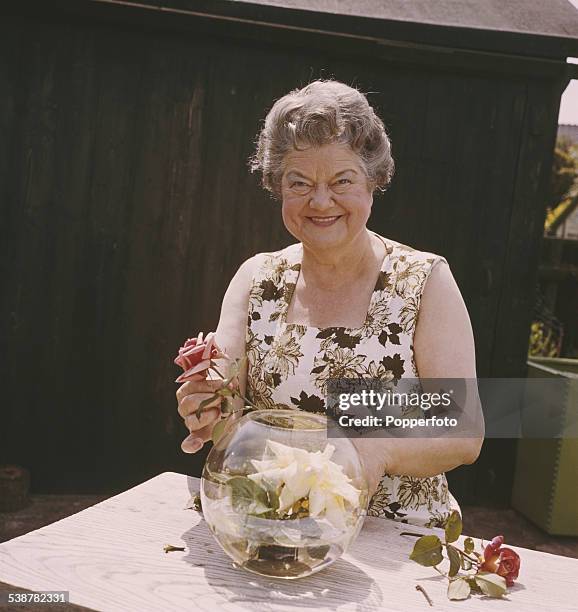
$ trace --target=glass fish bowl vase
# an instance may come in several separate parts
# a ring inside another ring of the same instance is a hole
[[[228,426],[208,455],[201,479],[201,500],[204,518],[223,550],[239,566],[262,576],[292,579],[308,576],[325,568],[342,556],[357,536],[367,513],[368,495],[367,483],[358,453],[351,441],[345,437],[327,438],[327,417],[296,410],[275,410],[255,410]]]

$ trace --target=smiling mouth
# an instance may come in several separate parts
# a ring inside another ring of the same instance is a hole
[[[338,221],[343,215],[338,215],[336,216],[328,216],[322,217],[318,216],[312,217],[307,217],[314,225],[322,227],[326,227],[332,225]]]

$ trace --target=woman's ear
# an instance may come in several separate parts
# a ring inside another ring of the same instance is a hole
[[[376,182],[368,178],[367,179],[367,188],[370,194],[371,194],[372,202],[373,204],[373,196],[377,188],[377,186]]]
[[[374,195],[376,187],[376,185],[374,182],[368,181],[368,187],[370,195],[370,209],[372,208],[374,200]]]

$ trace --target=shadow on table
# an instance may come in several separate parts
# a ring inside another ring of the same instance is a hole
[[[311,576],[293,581],[276,580],[255,575],[235,566],[214,540],[209,544],[199,542],[213,536],[209,532],[206,522],[202,521],[181,535],[187,546],[187,553],[182,560],[196,567],[202,567],[207,581],[215,591],[228,601],[247,605],[247,609],[253,610],[258,602],[260,611],[265,611],[275,604],[289,604],[304,608],[315,608],[321,606],[335,608],[347,602],[356,603],[369,610],[380,609],[383,601],[383,595],[377,583],[358,567],[343,559],[336,561],[330,569]]]
[[[329,568],[309,577],[291,581],[269,579],[251,574],[243,570],[232,567],[229,560],[222,555],[219,559],[222,565],[213,564],[205,567],[205,575],[208,582],[225,599],[253,611],[257,608],[264,612],[280,604],[291,605],[299,609],[310,608],[325,608],[336,609],[347,603],[355,603],[362,610],[380,610],[383,604],[383,595],[377,583],[359,568],[342,559],[337,561]]]
[[[257,603],[259,611],[265,612],[280,604],[294,605],[300,609],[309,608],[327,607],[336,609],[345,603],[354,603],[367,610],[380,609],[383,603],[383,595],[378,584],[359,567],[343,559],[338,560],[328,569],[306,578],[290,581],[262,577],[248,572],[235,566],[230,558],[226,556],[212,536],[205,521],[201,521],[182,534],[182,539],[188,546],[183,560],[193,566],[203,569],[207,581],[215,591],[227,601],[245,607],[253,612]],[[192,496],[196,491],[196,487],[189,482],[189,490]]]
[[[196,567],[202,567],[207,581],[218,594],[228,601],[241,605],[246,604],[247,609],[254,611],[255,604],[259,603],[259,610],[264,612],[270,609],[276,604],[286,604],[295,605],[301,608],[315,608],[320,606],[336,608],[347,602],[355,603],[369,610],[381,608],[383,596],[378,584],[361,569],[348,561],[341,559],[334,563],[330,569],[311,576],[293,581],[275,580],[252,574],[235,566],[220,548],[210,533],[205,520],[201,521],[182,535],[182,539],[187,545],[187,553],[182,560]]]

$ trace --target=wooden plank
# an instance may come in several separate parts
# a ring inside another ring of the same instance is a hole
[[[41,311],[36,310],[39,298],[47,296],[50,284],[49,263],[52,255],[50,216],[47,212],[53,182],[52,178],[55,134],[54,71],[46,68],[46,63],[52,62],[61,50],[57,40],[45,53],[43,60],[36,55],[42,46],[21,23],[16,21],[14,30],[6,38],[14,44],[13,52],[18,59],[19,71],[6,76],[6,96],[13,96],[17,103],[13,134],[10,143],[9,155],[11,162],[3,172],[8,191],[5,205],[9,207],[10,221],[7,228],[11,235],[3,267],[10,266],[10,273],[6,276],[2,312],[7,314],[2,354],[11,356],[4,373],[10,385],[16,380],[16,388],[22,388],[21,380],[30,377],[30,370],[19,365],[30,353],[31,330],[37,325],[42,328],[43,334],[35,337],[51,338],[51,303],[44,303]],[[6,421],[2,428],[8,435],[2,450],[12,449],[11,460],[26,466],[24,448],[28,447],[31,438],[36,438],[38,430],[29,424],[42,419],[41,403],[36,389],[31,389],[27,399],[30,407],[25,415],[14,396],[6,403]],[[50,342],[37,342],[34,351],[43,366],[35,375],[37,385],[48,397],[54,394],[54,386],[50,380],[51,350]]]
[[[23,29],[16,24],[0,38],[0,82],[14,85],[3,88],[3,92],[0,96],[0,182],[0,271],[3,281],[3,297],[0,301],[0,341],[2,345],[2,354],[9,355],[15,347],[11,342],[13,330],[21,324],[18,314],[18,304],[20,297],[18,278],[15,262],[15,255],[18,251],[17,240],[21,208],[16,205],[20,192],[14,179],[20,170],[19,155],[15,154],[21,144],[23,121],[21,107],[23,93],[20,86],[21,82],[18,77],[25,69],[23,65]],[[2,427],[0,427],[0,449],[6,449],[11,437],[10,432],[21,430],[23,418],[13,411],[7,401],[3,412]],[[5,379],[10,379],[16,369],[16,363],[4,363],[3,373]],[[13,289],[8,296],[8,288]]]
[[[133,479],[150,472],[152,463],[162,459],[177,416],[167,411],[168,400],[174,402],[174,381],[176,368],[171,361],[182,339],[177,327],[185,314],[182,304],[194,301],[195,296],[189,293],[199,267],[198,249],[202,241],[197,223],[202,152],[204,89],[203,85],[205,56],[199,48],[194,50],[194,61],[187,59],[180,40],[171,41],[164,38],[145,44],[146,37],[135,34],[129,44],[136,45],[143,64],[139,91],[132,94],[137,113],[138,146],[133,150],[134,176],[128,196],[129,208],[123,233],[123,249],[125,260],[123,293],[119,303],[123,326],[118,339],[119,359],[125,364],[115,395],[116,433],[115,443],[121,463],[127,466]],[[147,449],[158,444],[159,451],[151,456]],[[133,431],[130,441],[121,442],[127,431]],[[148,405],[144,412],[136,407]]]
[[[429,568],[424,568],[407,559],[416,538],[400,535],[408,526],[384,519],[368,518],[360,535],[348,553],[331,567],[309,578],[289,582],[258,577],[236,568],[220,549],[201,517],[193,510],[185,508],[191,494],[198,486],[198,480],[172,473],[165,473],[117,496],[47,527],[0,545],[0,580],[31,590],[69,590],[72,603],[100,610],[221,610],[231,611],[253,609],[277,611],[316,610],[424,610],[428,606],[414,586],[422,584],[434,602],[436,610],[455,610],[456,603],[446,600],[445,581]],[[513,547],[522,557],[520,580],[503,601],[472,597],[466,604],[468,610],[492,611],[515,607],[517,611],[550,610],[578,610],[574,595],[578,560]],[[164,544],[184,546],[186,552],[164,553]],[[411,531],[429,532],[412,526]]]
[[[524,121],[517,170],[513,188],[506,257],[503,264],[505,282],[502,283],[499,308],[495,321],[491,376],[508,377],[524,377],[526,372],[525,361],[527,354],[529,329],[533,313],[539,256],[538,246],[542,236],[545,216],[546,191],[551,171],[551,154],[553,150],[557,127],[556,117],[560,93],[551,84],[532,82],[528,86],[528,94],[524,112]],[[487,440],[484,445],[486,450],[479,467],[487,477],[478,483],[479,490],[491,490],[493,500],[503,500],[509,503],[515,462],[516,440]],[[545,109],[556,109],[555,115]]]
[[[504,268],[509,282],[504,283],[500,303],[500,309],[495,332],[493,375],[517,377],[526,375],[523,360],[527,353],[527,346],[522,342],[528,335],[534,301],[533,289],[536,283],[539,259],[539,244],[542,238],[546,209],[548,182],[550,178],[552,157],[557,128],[556,116],[559,103],[559,91],[551,84],[538,81],[528,83],[528,98],[524,115],[524,126],[513,193],[507,252]],[[516,346],[516,350],[504,350],[508,347]]]

